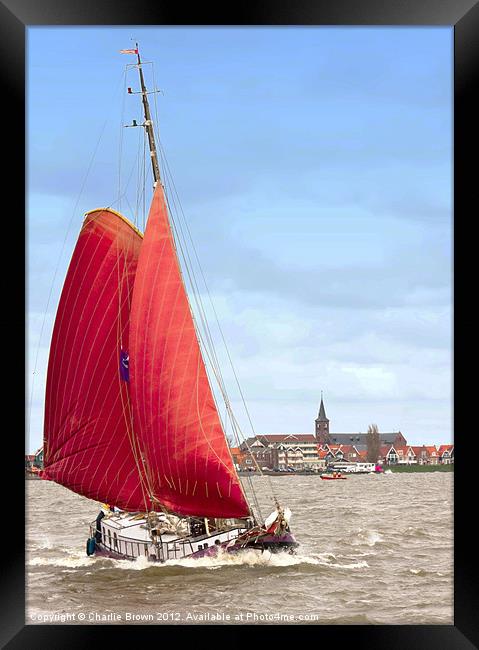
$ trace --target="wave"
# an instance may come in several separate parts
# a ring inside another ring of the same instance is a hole
[[[30,566],[55,566],[71,568],[78,568],[84,566],[91,566],[92,562],[91,558],[87,556],[79,556],[71,555],[73,556],[46,558],[48,557],[35,557],[30,559],[27,563]]]
[[[431,576],[443,577],[447,577],[449,573],[449,571],[441,571],[421,569],[411,568],[407,571],[412,574],[420,577]]]
[[[337,561],[334,554],[328,553],[307,555],[282,553],[261,553],[251,550],[234,554],[222,553],[215,557],[193,558],[187,558],[167,561],[161,564],[152,564],[144,556],[134,561],[122,560],[113,560],[116,566],[123,568],[139,570],[155,567],[165,568],[172,567],[181,567],[193,569],[207,569],[212,570],[227,567],[247,566],[252,567],[290,567],[307,565],[346,569],[353,568],[364,568],[369,566],[365,560],[355,561],[343,564]]]
[[[352,545],[358,545],[365,544],[372,547],[379,543],[383,543],[385,541],[383,535],[376,530],[372,529],[363,531],[362,529],[359,529],[356,534],[356,536],[351,542]]]
[[[94,567],[100,569],[109,569],[113,568],[132,571],[142,571],[148,569],[166,569],[170,567],[178,567],[195,570],[200,569],[215,570],[226,567],[265,567],[274,568],[291,567],[304,565],[319,566],[336,569],[347,569],[366,568],[370,565],[364,560],[355,560],[343,563],[339,562],[334,554],[330,553],[315,554],[309,555],[281,553],[258,552],[251,550],[235,554],[221,553],[217,557],[187,558],[167,561],[163,563],[153,563],[143,556],[133,560],[90,556],[74,554],[63,557],[35,557],[30,559],[28,563],[31,566],[55,566],[73,569],[84,567]]]

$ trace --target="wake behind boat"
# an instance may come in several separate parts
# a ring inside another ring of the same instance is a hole
[[[143,127],[150,155],[153,183],[153,195],[144,234],[125,216],[108,207],[87,212],[72,256],[57,311],[50,350],[45,406],[43,478],[50,479],[92,500],[113,506],[103,508],[91,526],[86,553],[129,559],[142,557],[161,562],[168,560],[246,550],[291,551],[298,545],[289,528],[290,510],[281,506],[273,495],[275,511],[264,521],[250,480],[251,495],[247,496],[234,465],[203,357],[206,350],[236,438],[240,434],[217,364],[208,331],[201,333],[194,318],[178,256],[182,249],[160,173],[154,130],[138,47],[123,52],[136,55],[137,62],[131,66],[139,71],[140,91],[127,93],[141,95],[145,122],[131,126]],[[206,315],[200,310],[201,323]]]

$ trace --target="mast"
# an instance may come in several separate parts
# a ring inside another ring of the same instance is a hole
[[[147,94],[147,90],[145,84],[141,61],[138,47],[138,43],[136,43],[137,56],[142,98],[145,119],[144,126],[147,132],[154,180],[154,187],[156,187],[157,182],[160,181],[160,172],[157,155],[155,139],[153,126]]]

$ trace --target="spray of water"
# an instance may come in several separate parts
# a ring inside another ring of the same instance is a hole
[[[303,565],[309,565],[343,569],[367,568],[368,564],[363,560],[342,563],[337,560],[335,555],[331,553],[326,553],[306,555],[302,554],[274,553],[266,552],[262,553],[252,550],[234,554],[220,552],[216,557],[187,558],[152,564],[146,557],[140,557],[135,560],[121,560],[83,555],[73,552],[63,557],[34,557],[27,563],[31,566],[57,566],[72,569],[86,567],[102,569],[110,568],[132,571],[141,571],[153,568],[182,567],[186,569],[197,570],[203,569],[214,570],[223,567],[248,566],[263,567],[289,567]]]

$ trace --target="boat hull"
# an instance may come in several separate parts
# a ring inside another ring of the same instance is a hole
[[[292,535],[288,535],[281,538],[268,537],[260,542],[225,544],[211,546],[206,549],[201,550],[177,559],[193,559],[212,558],[216,557],[221,553],[225,553],[234,555],[253,551],[260,554],[295,553],[298,544]],[[103,557],[120,560],[131,560],[136,559],[107,548],[97,543],[93,555],[99,557]],[[156,563],[163,563],[167,560],[156,557],[151,555],[147,558],[149,562]]]
[[[135,560],[142,557],[152,562],[176,561],[188,558],[198,559],[217,556],[220,552],[234,554],[253,550],[262,553],[266,551],[272,553],[285,552],[293,552],[298,545],[294,537],[289,530],[274,531],[265,529],[236,526],[208,532],[200,535],[163,533],[153,542],[147,530],[145,518],[125,517],[120,514],[102,518],[101,514],[90,526],[90,535],[86,545],[86,554],[121,559]]]
[[[348,478],[346,477],[339,477],[325,476],[321,476],[321,479],[324,480],[345,480]]]

